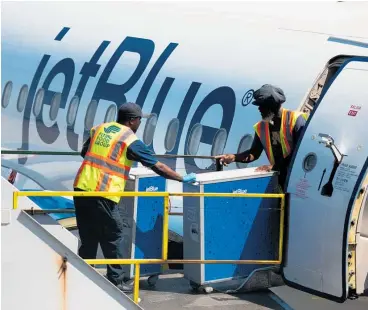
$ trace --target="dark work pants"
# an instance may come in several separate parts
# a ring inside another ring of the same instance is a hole
[[[123,259],[123,226],[118,209],[118,205],[114,202],[108,199],[101,197],[74,197],[74,201],[77,225],[79,232],[81,243],[78,253],[83,259],[95,259],[97,254],[98,244],[100,244],[103,254],[106,259]],[[124,274],[122,265],[107,265],[107,277],[113,284],[117,285],[123,282]],[[74,191],[80,191],[78,188]]]
[[[278,178],[278,182],[284,193],[286,190],[286,178],[289,171],[290,158],[289,158],[281,165],[279,165],[275,164],[272,168],[272,170],[280,172],[279,173]]]

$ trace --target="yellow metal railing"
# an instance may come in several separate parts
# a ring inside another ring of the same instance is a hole
[[[164,208],[162,242],[162,259],[85,259],[86,263],[95,265],[116,264],[135,264],[134,284],[133,299],[135,303],[138,303],[139,293],[140,264],[168,264],[172,263],[187,264],[281,264],[282,258],[284,228],[285,194],[252,194],[230,193],[180,193],[158,192],[123,192],[119,193],[103,192],[91,192],[57,191],[53,192],[33,191],[19,191],[13,193],[13,209],[17,209],[18,203],[18,198],[24,196],[38,196],[42,197],[59,196],[68,196],[103,197],[111,196],[130,197],[164,197]],[[196,197],[226,197],[233,198],[237,197],[242,198],[281,198],[280,215],[279,246],[278,260],[167,260],[168,250],[168,233],[169,211],[169,196]]]

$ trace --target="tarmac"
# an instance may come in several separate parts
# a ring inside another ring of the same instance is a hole
[[[150,286],[147,281],[147,277],[141,277],[139,296],[141,300],[139,304],[142,308],[150,310],[163,309],[161,310],[182,309],[191,309],[195,310],[212,308],[216,310],[228,309],[233,310],[241,309],[252,310],[262,310],[266,309],[283,310],[368,310],[368,293],[354,300],[348,300],[343,303],[339,303],[309,294],[284,285],[279,286],[252,292],[229,294],[216,291],[209,293],[193,291],[188,281],[179,270],[169,270],[168,272],[160,276],[154,287]],[[133,294],[128,294],[131,298]]]

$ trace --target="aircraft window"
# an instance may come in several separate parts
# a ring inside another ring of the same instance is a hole
[[[303,169],[306,173],[312,171],[315,167],[317,163],[317,157],[315,153],[310,153],[306,155],[303,161]]]
[[[5,108],[9,105],[12,89],[13,85],[12,81],[8,81],[5,85],[2,95],[2,103],[1,103],[3,108]]]
[[[97,102],[96,100],[92,100],[89,105],[87,109],[87,111],[85,117],[85,122],[84,120],[85,128],[86,130],[90,130],[93,126],[94,120],[94,116],[97,109]]]
[[[189,155],[196,155],[198,151],[202,134],[203,130],[203,128],[201,124],[198,123],[194,125],[191,131],[190,136],[188,142],[188,151]]]
[[[42,108],[43,101],[45,92],[44,89],[40,88],[37,92],[37,93],[35,97],[33,109],[33,112],[36,117],[40,115]]]
[[[110,106],[107,110],[106,114],[105,119],[104,121],[107,122],[115,121],[116,119],[116,113],[117,109],[115,104],[111,105]]]
[[[222,154],[225,146],[227,135],[226,129],[222,128],[217,131],[213,141],[211,152],[211,156]]]
[[[179,119],[175,118],[176,119],[172,119],[169,124],[167,130],[164,143],[165,143],[165,148],[167,152],[170,152],[174,148],[177,137],[178,132],[179,128]]]
[[[60,106],[61,100],[61,93],[55,93],[51,102],[50,111],[49,113],[50,117],[50,118],[53,122],[57,117]]]
[[[71,100],[68,110],[67,115],[67,124],[70,126],[74,124],[76,118],[78,106],[79,106],[79,100],[78,96],[74,96]]]
[[[253,137],[249,134],[245,134],[241,139],[238,148],[237,153],[240,153],[250,149],[251,146],[253,141]],[[236,164],[237,168],[246,168],[248,164],[246,163],[241,163],[237,162]]]
[[[155,131],[157,124],[157,114],[154,113],[150,115],[150,116],[147,120],[144,131],[143,136],[143,141],[146,145],[150,145],[152,143]]]
[[[27,85],[23,85],[20,90],[17,102],[17,110],[22,113],[25,107],[28,94],[28,87]]]

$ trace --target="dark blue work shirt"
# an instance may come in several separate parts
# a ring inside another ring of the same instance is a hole
[[[154,156],[151,150],[140,140],[137,140],[132,143],[129,146],[127,150],[127,158],[130,160],[138,161],[142,163],[145,166],[150,168],[155,165],[158,161]]]

